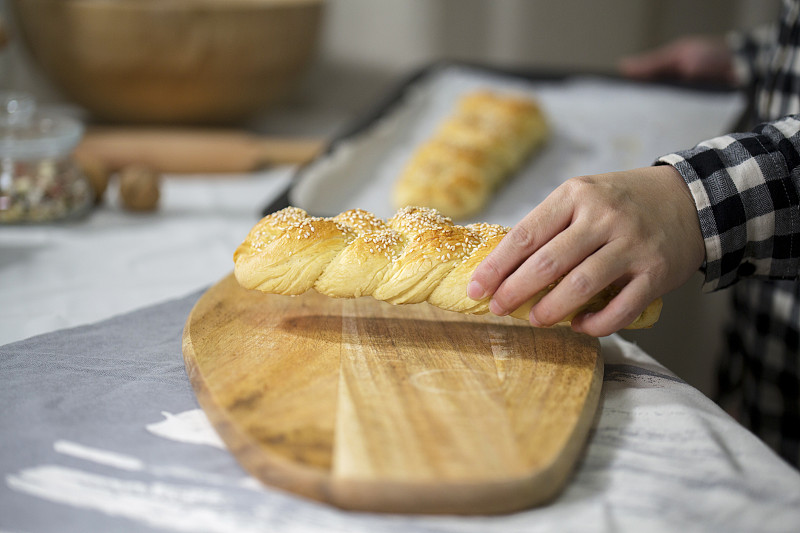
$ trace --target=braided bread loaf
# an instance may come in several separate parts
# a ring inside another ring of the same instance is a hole
[[[394,304],[427,302],[442,309],[473,314],[488,313],[488,298],[478,301],[468,298],[466,289],[473,271],[510,229],[503,226],[481,223],[464,226],[454,225],[450,219],[429,208],[408,207],[400,210],[386,222],[365,210],[353,209],[331,218],[312,217],[300,208],[290,207],[265,217],[254,226],[234,254],[234,275],[241,286],[263,292],[294,295],[313,289],[328,296],[347,298],[369,296]],[[662,304],[660,299],[651,304],[628,328],[650,327],[658,318]],[[618,292],[610,287],[593,298],[579,311],[599,310]],[[527,321],[530,308],[551,289],[551,285],[513,312],[511,316]]]
[[[407,206],[425,206],[437,209],[441,214],[457,219],[466,218],[480,211],[500,184],[519,167],[532,150],[542,144],[548,134],[548,126],[537,103],[529,98],[494,93],[487,91],[474,91],[461,97],[454,113],[445,120],[433,136],[416,150],[395,184],[393,191],[393,203],[397,209]]]

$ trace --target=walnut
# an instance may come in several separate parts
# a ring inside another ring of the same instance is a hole
[[[160,196],[160,174],[155,170],[149,167],[140,165],[131,165],[121,169],[119,173],[119,186],[120,198],[124,208],[134,211],[151,211],[157,208]]]

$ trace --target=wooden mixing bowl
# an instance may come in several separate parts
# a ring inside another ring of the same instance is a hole
[[[238,121],[264,109],[286,97],[297,85],[313,58],[322,18],[323,0],[12,0],[11,4],[20,36],[47,77],[68,97],[103,121],[145,123],[221,123]]]

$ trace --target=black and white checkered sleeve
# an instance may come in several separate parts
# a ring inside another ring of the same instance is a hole
[[[724,135],[701,143],[692,149],[666,155],[658,159],[656,164],[668,164],[677,169],[688,185],[696,205],[706,248],[705,279],[704,291],[725,288],[744,276],[777,279],[796,279],[800,270],[800,115],[793,115],[773,122],[760,125],[750,133]]]
[[[752,86],[761,80],[769,67],[769,61],[773,54],[778,30],[776,24],[766,24],[747,31],[737,31],[729,33],[726,37],[726,42],[733,53],[734,67],[737,80],[740,86]]]

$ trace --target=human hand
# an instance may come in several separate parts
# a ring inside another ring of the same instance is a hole
[[[705,249],[694,202],[682,177],[670,166],[654,166],[627,171],[572,178],[559,187],[517,224],[474,271],[467,295],[476,300],[491,295],[490,311],[501,316],[512,312],[534,295],[562,276],[557,286],[532,307],[529,318],[534,326],[551,326],[565,318],[605,287],[615,285],[622,289],[603,310],[576,316],[571,322],[574,330],[596,336],[608,335],[632,323],[650,302],[686,282],[701,265],[705,255]]]
[[[671,78],[689,81],[710,81],[726,83],[732,85],[736,83],[732,53],[723,38],[713,37],[694,36],[682,38],[650,51],[624,58],[620,62],[618,66],[620,71],[624,76],[635,79],[648,80]]]

